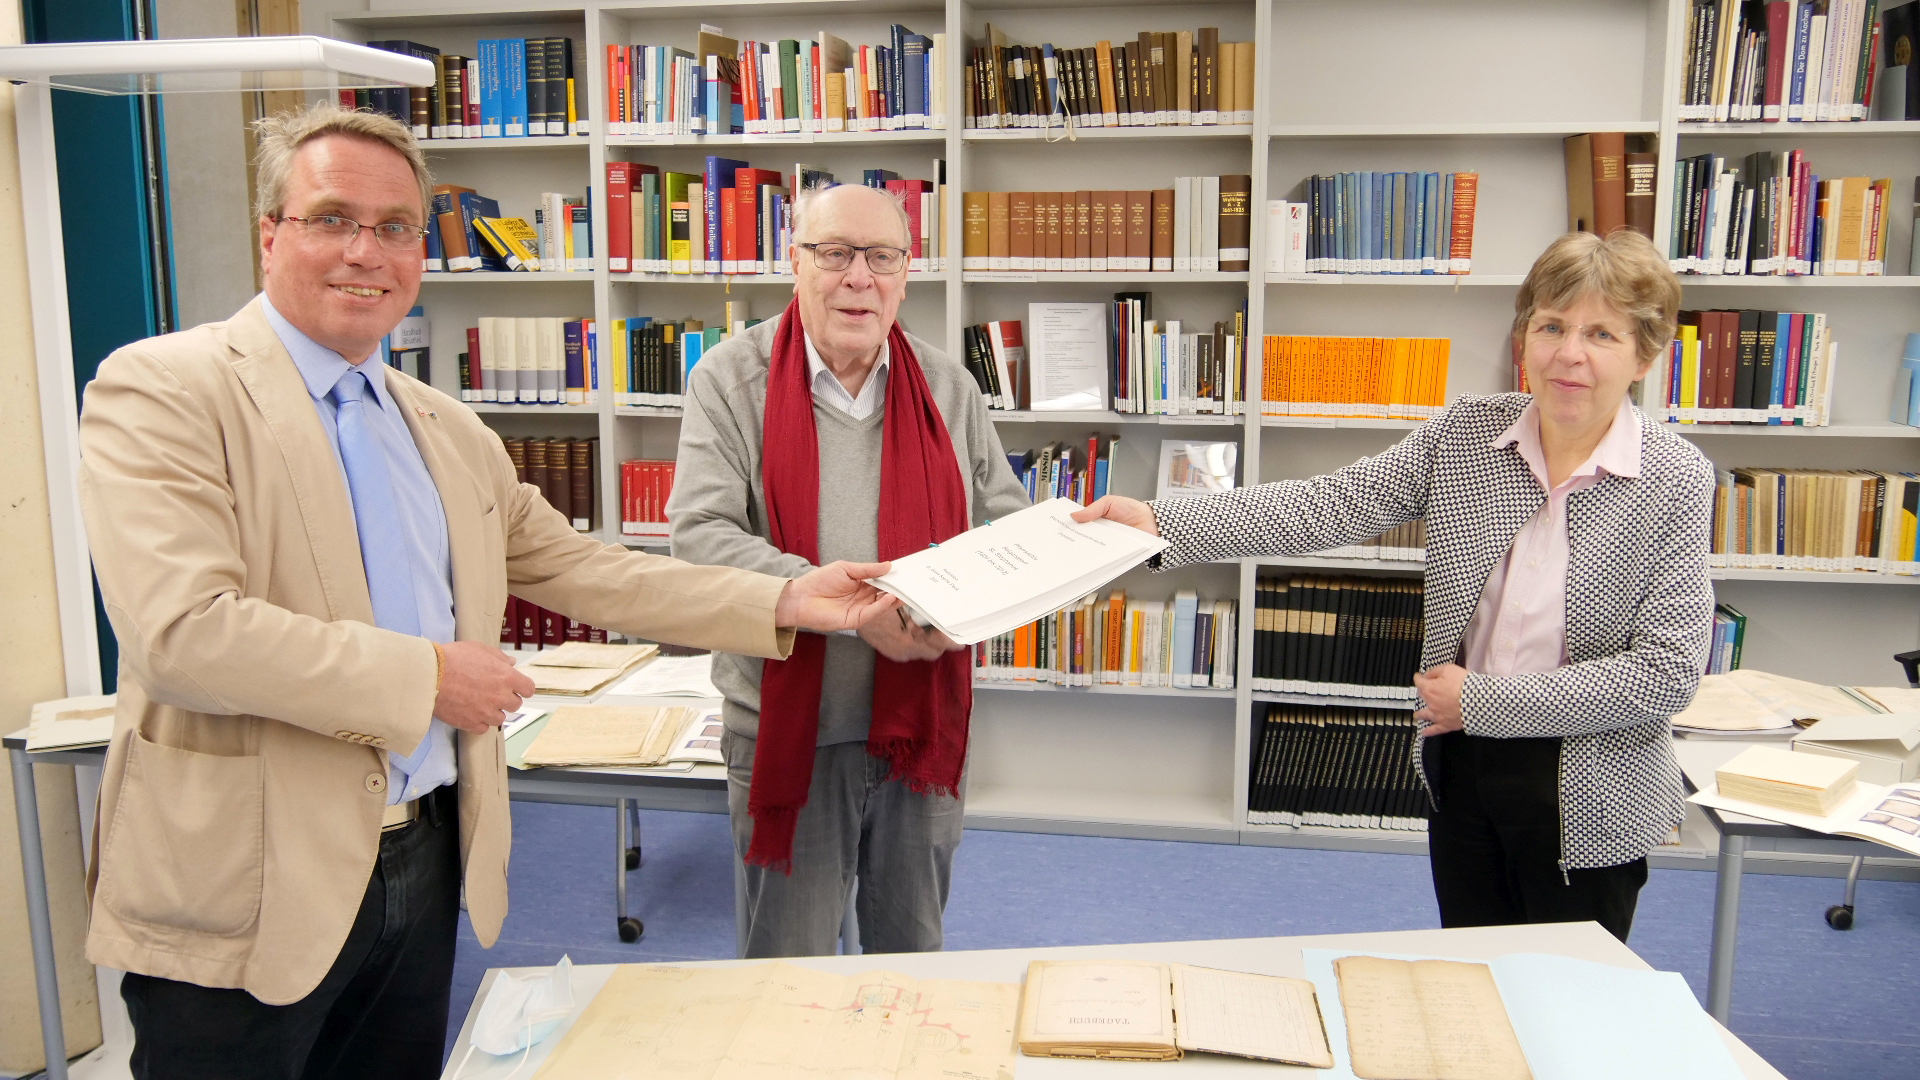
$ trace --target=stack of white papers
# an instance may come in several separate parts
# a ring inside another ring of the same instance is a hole
[[[107,745],[112,737],[117,696],[110,694],[62,699],[34,704],[31,710],[27,742],[27,751],[36,752]]]
[[[662,696],[708,698],[718,698],[722,696],[711,680],[712,653],[689,656],[656,656],[608,691],[608,696],[631,697],[651,697]]]
[[[872,583],[897,597],[924,623],[933,625],[958,644],[973,644],[1046,616],[1095,590],[1167,547],[1167,542],[1139,530],[1104,519],[1078,524],[1069,517],[1080,504],[1057,497],[965,533],[927,550],[893,560],[892,571]]]

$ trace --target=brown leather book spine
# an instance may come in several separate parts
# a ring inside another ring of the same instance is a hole
[[[529,439],[525,441],[527,467],[524,481],[540,491],[543,498],[548,498],[548,486],[547,441],[543,439]]]
[[[1035,192],[1036,207],[1035,220],[1035,270],[1059,272],[1061,253],[1061,192]]]
[[[1721,363],[1717,408],[1730,409],[1736,407],[1734,400],[1739,362],[1739,316],[1737,312],[1719,312]]]
[[[1567,232],[1594,231],[1594,208],[1592,150],[1592,135],[1578,134],[1566,138],[1563,142],[1567,190],[1568,216]]]
[[[1012,192],[1009,196],[1009,233],[1010,269],[1017,271],[1031,271],[1036,269],[1034,264],[1035,246],[1035,194],[1031,192]]]
[[[529,483],[529,478],[526,440],[515,438],[503,439],[503,444],[516,471],[516,478],[519,483]]]
[[[988,193],[989,270],[1006,270],[1010,268],[1011,244],[1010,233],[1011,229],[1010,192],[997,191]]]
[[[1592,158],[1592,183],[1594,203],[1594,231],[1603,238],[1626,224],[1625,134],[1619,132],[1595,133],[1591,136]]]
[[[1126,233],[1127,270],[1136,272],[1150,270],[1152,247],[1152,191],[1127,191],[1126,196],[1127,202]]]
[[[1250,264],[1250,217],[1251,177],[1245,173],[1220,176],[1219,245],[1219,270],[1223,272],[1247,272]]]
[[[1094,191],[1090,191],[1088,253],[1091,271],[1108,271],[1108,191]]]
[[[1129,55],[1129,46],[1123,44],[1112,47],[1112,63],[1119,122],[1123,127],[1135,124]]]
[[[1219,32],[1217,27],[1200,27],[1196,35],[1198,92],[1194,108],[1200,114],[1196,118],[1196,123],[1215,124],[1220,122],[1218,115],[1217,77],[1219,60]]]
[[[1092,191],[1082,190],[1074,193],[1075,205],[1073,259],[1071,269],[1077,271],[1087,271],[1091,269],[1091,217]]]
[[[548,439],[547,444],[547,483],[545,489],[547,500],[563,517],[572,520],[571,439]]]
[[[594,459],[597,446],[597,437],[572,441],[568,447],[570,467],[569,474],[571,505],[569,511],[574,527],[581,531],[591,531],[595,526],[595,480]]]
[[[1173,267],[1174,227],[1173,217],[1175,192],[1171,189],[1152,190],[1150,207],[1152,218],[1150,245],[1150,270],[1155,271],[1171,271]]]
[[[1107,268],[1109,272],[1128,271],[1132,269],[1129,262],[1127,213],[1129,193],[1124,191],[1106,191],[1108,207]]]
[[[1626,187],[1625,194],[1625,225],[1651,239],[1654,225],[1658,156],[1654,153],[1636,153],[1625,154]]]
[[[1155,58],[1159,51],[1155,46],[1155,36],[1150,32],[1142,31],[1138,34],[1135,45],[1130,49],[1130,55],[1136,55],[1135,66],[1138,73],[1138,84],[1141,92],[1135,106],[1140,112],[1142,125],[1153,125],[1160,107],[1155,80],[1156,67]]]
[[[990,245],[989,232],[989,195],[985,192],[968,191],[963,196],[963,220],[964,224],[962,270],[985,270],[989,268]]]
[[[1470,172],[1454,173],[1451,225],[1449,243],[1449,274],[1470,274],[1477,199],[1478,174]]]

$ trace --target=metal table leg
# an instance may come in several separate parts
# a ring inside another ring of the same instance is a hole
[[[62,1018],[36,792],[31,757],[25,749],[11,749],[10,754],[14,796],[44,1053],[46,1080],[67,1080],[68,1074]]]
[[[629,918],[628,909],[627,854],[629,849],[628,816],[630,800],[622,798],[615,801],[616,821],[616,864],[615,871],[617,922],[617,932],[621,941],[630,943],[638,940],[644,932],[644,927],[640,920]]]
[[[1748,843],[1746,836],[1722,834],[1720,841],[1716,878],[1716,894],[1709,971],[1708,1012],[1723,1025],[1728,1023],[1734,968],[1744,856]]]

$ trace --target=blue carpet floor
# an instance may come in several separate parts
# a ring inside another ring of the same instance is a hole
[[[945,925],[949,950],[1412,929],[1438,925],[1425,859],[1404,856],[972,831],[959,849]],[[1732,1029],[1792,1080],[1870,1080],[1920,1077],[1920,1011],[1911,1007],[1920,963],[1920,884],[1862,881],[1857,928],[1844,934],[1828,929],[1821,913],[1840,898],[1840,881],[1750,874],[1745,883]],[[551,964],[566,952],[577,964],[729,958],[734,948],[730,845],[725,819],[714,815],[643,813],[646,865],[630,877],[630,911],[647,925],[643,939],[628,946],[616,938],[612,891],[612,811],[602,808],[515,803],[510,915],[495,948],[482,951],[463,921],[455,972],[449,1046],[487,967]],[[1654,967],[1682,973],[1704,1001],[1714,876],[1704,872],[1656,870],[1641,896],[1631,946]]]

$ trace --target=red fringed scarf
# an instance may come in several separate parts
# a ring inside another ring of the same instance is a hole
[[[878,558],[889,561],[943,541],[968,529],[965,489],[949,434],[906,335],[896,323],[889,329],[890,373],[886,389],[877,538]],[[789,659],[764,661],[759,732],[749,798],[753,830],[746,861],[790,872],[797,817],[808,799],[817,737],[826,641],[820,634],[799,633]],[[918,793],[956,795],[966,752],[971,701],[970,651],[958,649],[934,661],[898,663],[876,655],[868,752],[891,763],[891,775]],[[782,315],[771,358],[763,433],[763,481],[772,544],[818,565],[819,451],[805,343],[796,299]]]

